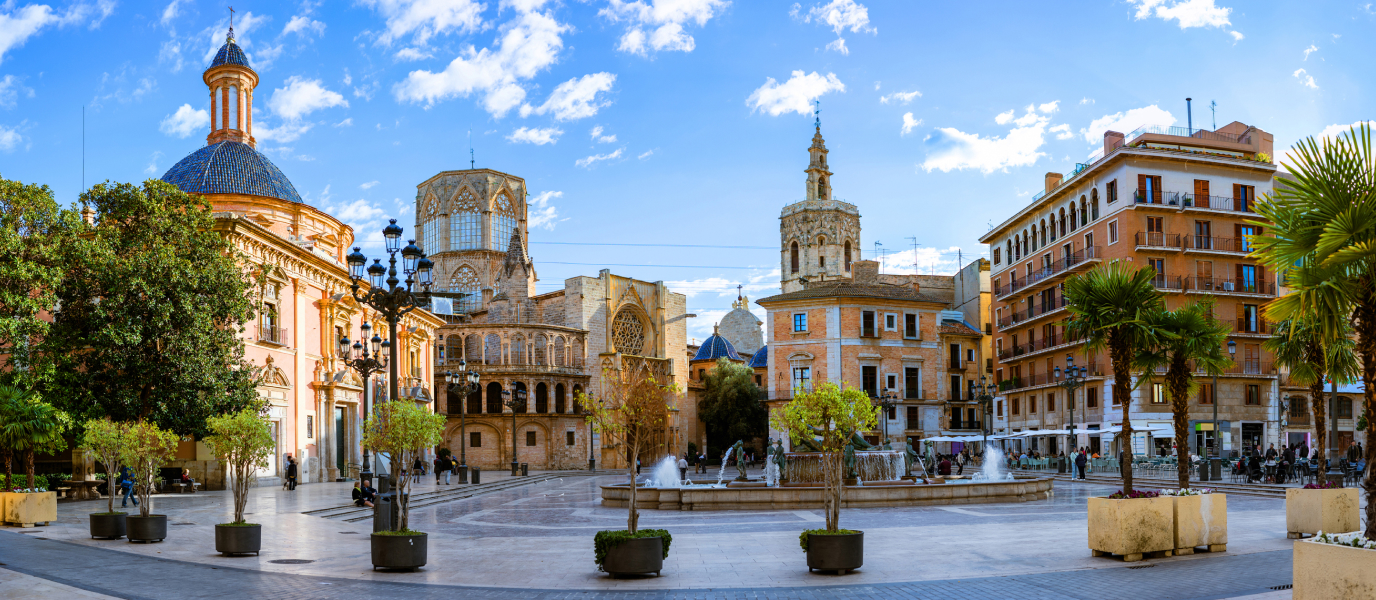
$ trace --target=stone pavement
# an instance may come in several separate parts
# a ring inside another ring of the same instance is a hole
[[[671,530],[673,543],[663,577],[610,580],[592,562],[592,535],[600,529],[624,528],[626,510],[600,507],[598,485],[618,480],[617,477],[567,477],[416,510],[412,526],[430,533],[430,565],[416,573],[373,572],[369,561],[368,523],[350,523],[302,514],[302,512],[347,503],[350,484],[325,483],[300,486],[295,493],[280,488],[257,488],[249,499],[250,520],[265,524],[263,556],[226,558],[213,553],[213,524],[228,520],[228,496],[222,492],[155,497],[156,512],[170,515],[169,540],[158,545],[89,539],[85,514],[103,510],[103,502],[61,503],[58,523],[32,530],[0,530],[0,567],[119,597],[163,597],[141,585],[137,592],[118,586],[112,590],[95,575],[102,567],[117,581],[218,581],[216,577],[234,576],[187,597],[343,597],[354,593],[427,596],[461,591],[463,597],[1121,597],[1124,589],[1134,589],[1133,598],[1206,598],[1268,594],[1271,587],[1290,583],[1290,541],[1285,538],[1284,501],[1266,498],[1229,496],[1230,542],[1226,555],[1196,554],[1144,562],[1131,569],[1119,560],[1089,557],[1085,524],[1085,499],[1112,491],[1095,483],[1057,482],[1052,500],[1017,504],[847,509],[842,512],[842,526],[866,531],[866,566],[849,576],[808,574],[797,533],[822,522],[821,510],[719,512],[641,511],[641,528],[661,527]],[[1138,584],[1161,590],[1159,595],[1137,595]],[[433,477],[422,481],[418,491],[434,490]],[[152,578],[117,575],[124,567]],[[286,558],[313,561],[305,564],[272,563]]]

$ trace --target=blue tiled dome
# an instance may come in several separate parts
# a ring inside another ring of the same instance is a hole
[[[270,197],[301,204],[302,199],[286,176],[265,156],[247,144],[237,142],[225,141],[203,147],[184,158],[165,173],[161,179],[176,186],[186,193],[211,194],[244,194]]]
[[[768,364],[768,346],[766,345],[758,349],[752,357],[749,363],[749,367],[754,368],[767,368]]]
[[[730,341],[718,334],[714,333],[700,347],[693,360],[716,360],[723,357],[733,360],[739,361],[743,360],[736,351]]]
[[[210,66],[211,68],[226,64],[241,65],[249,68],[249,63],[243,51],[234,41],[231,36],[224,45],[220,48]]]

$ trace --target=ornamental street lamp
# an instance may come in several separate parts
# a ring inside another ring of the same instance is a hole
[[[358,372],[364,383],[363,404],[363,412],[365,416],[370,414],[369,405],[371,376],[386,369],[390,360],[392,345],[374,333],[370,340],[371,325],[365,321],[360,327],[361,333],[358,341],[352,342],[346,337],[341,337],[338,341],[339,355],[344,364]],[[362,461],[360,479],[371,480],[372,476],[368,450],[365,445],[362,449]]]
[[[588,444],[589,448],[588,471],[594,471],[596,462],[594,451],[594,429],[593,420],[586,418],[593,414],[589,407],[585,406],[581,406],[580,414],[584,417],[588,424]]]
[[[1211,396],[1213,412],[1213,432],[1214,442],[1212,452],[1214,461],[1211,468],[1213,477],[1216,479],[1221,476],[1221,468],[1219,463],[1221,444],[1221,433],[1219,429],[1217,388],[1218,384],[1218,374],[1213,375],[1213,386],[1211,390]],[[1231,339],[1227,342],[1230,360],[1235,359],[1237,343]]]
[[[467,368],[466,360],[461,360],[459,365],[460,373],[445,371],[444,376],[446,384],[446,400],[447,404],[450,395],[457,391],[463,399],[459,404],[461,421],[460,446],[461,450],[460,465],[460,483],[467,483],[466,449],[468,442],[466,434],[466,398],[479,389],[480,375],[474,370],[463,371]]]
[[[889,418],[889,411],[899,404],[898,395],[896,391],[891,389],[886,389],[882,396],[877,400],[882,410],[883,434],[883,442],[888,442],[887,429],[887,425]]]
[[[1054,369],[1055,379],[1062,380],[1058,385],[1067,390],[1067,419],[1069,435],[1069,445],[1073,447],[1076,445],[1075,428],[1073,413],[1076,402],[1075,394],[1076,390],[1085,385],[1085,380],[1087,376],[1087,369],[1083,366],[1075,367],[1073,354],[1067,354],[1066,359],[1067,366],[1064,373],[1059,366]],[[1082,419],[1084,414],[1082,409]]]
[[[992,427],[991,405],[997,390],[997,385],[989,382],[986,376],[981,376],[978,384],[973,379],[969,381],[970,395],[974,399],[980,402],[982,413],[981,425],[983,436],[981,452],[987,452],[987,439]]]
[[[517,389],[513,392],[506,390],[502,390],[502,395],[507,398],[502,403],[511,410],[513,422],[512,435],[512,450],[511,473],[514,477],[519,474],[519,464],[517,458],[517,429],[516,416],[518,407],[523,411],[526,407],[527,393],[525,389]]]

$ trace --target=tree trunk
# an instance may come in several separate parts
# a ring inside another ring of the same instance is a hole
[[[839,530],[839,512],[844,478],[841,454],[833,451],[823,455],[826,487],[826,529],[833,532]]]
[[[637,531],[638,523],[638,510],[636,502],[637,496],[637,485],[635,471],[635,463],[633,459],[627,461],[628,478],[630,482],[630,499],[628,512],[627,531],[634,533]],[[633,456],[638,455],[638,444],[627,444],[629,453]]]
[[[13,488],[13,480],[12,465],[13,451],[7,448],[0,451],[0,460],[4,462],[5,482],[4,491],[11,491]]]
[[[1124,334],[1115,330],[1109,334],[1109,344],[1114,375],[1113,398],[1122,406],[1122,433],[1123,447],[1121,451],[1120,460],[1124,494],[1131,494],[1133,490],[1132,455],[1132,433],[1130,421],[1132,349],[1128,339],[1124,339]]]
[[[1183,490],[1189,487],[1190,469],[1190,457],[1188,441],[1189,405],[1189,389],[1191,381],[1191,373],[1182,353],[1172,357],[1172,362],[1166,377],[1166,381],[1171,397],[1175,443],[1177,447],[1177,463],[1178,487]]]
[[[1376,539],[1376,292],[1372,288],[1376,281],[1373,275],[1369,274],[1360,280],[1359,288],[1365,291],[1354,311],[1353,319],[1357,332],[1357,351],[1360,358],[1364,391],[1364,409],[1367,420],[1365,450],[1366,467],[1362,487],[1366,495],[1366,525],[1365,536],[1369,539]]]
[[[25,451],[25,469],[27,477],[27,489],[36,490],[35,480],[36,482],[34,451],[30,448]]]
[[[1318,460],[1320,479],[1327,474],[1327,450],[1328,436],[1326,418],[1327,412],[1323,389],[1323,377],[1319,377],[1315,383],[1311,384],[1310,389],[1313,403],[1311,408],[1316,434],[1316,447],[1319,451],[1320,460]]]

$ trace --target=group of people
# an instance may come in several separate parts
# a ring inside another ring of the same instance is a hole
[[[441,485],[441,479],[443,479],[443,485],[451,485],[450,477],[452,473],[457,471],[460,464],[451,453],[443,455],[437,455],[433,462],[436,485]]]
[[[953,467],[955,471],[954,475],[963,475],[964,468],[968,465],[977,462],[974,456],[968,447],[964,447],[960,452],[953,454],[937,454],[935,460],[935,475],[946,476],[952,475]]]
[[[1264,453],[1258,444],[1253,446],[1234,466],[1234,472],[1239,475],[1246,475],[1248,483],[1258,482],[1283,484],[1294,465],[1308,473],[1323,457],[1323,450],[1317,447],[1310,448],[1306,442],[1296,442],[1277,450],[1274,444],[1270,444]],[[1358,471],[1364,470],[1364,447],[1360,444],[1350,442],[1344,456],[1347,466]]]

